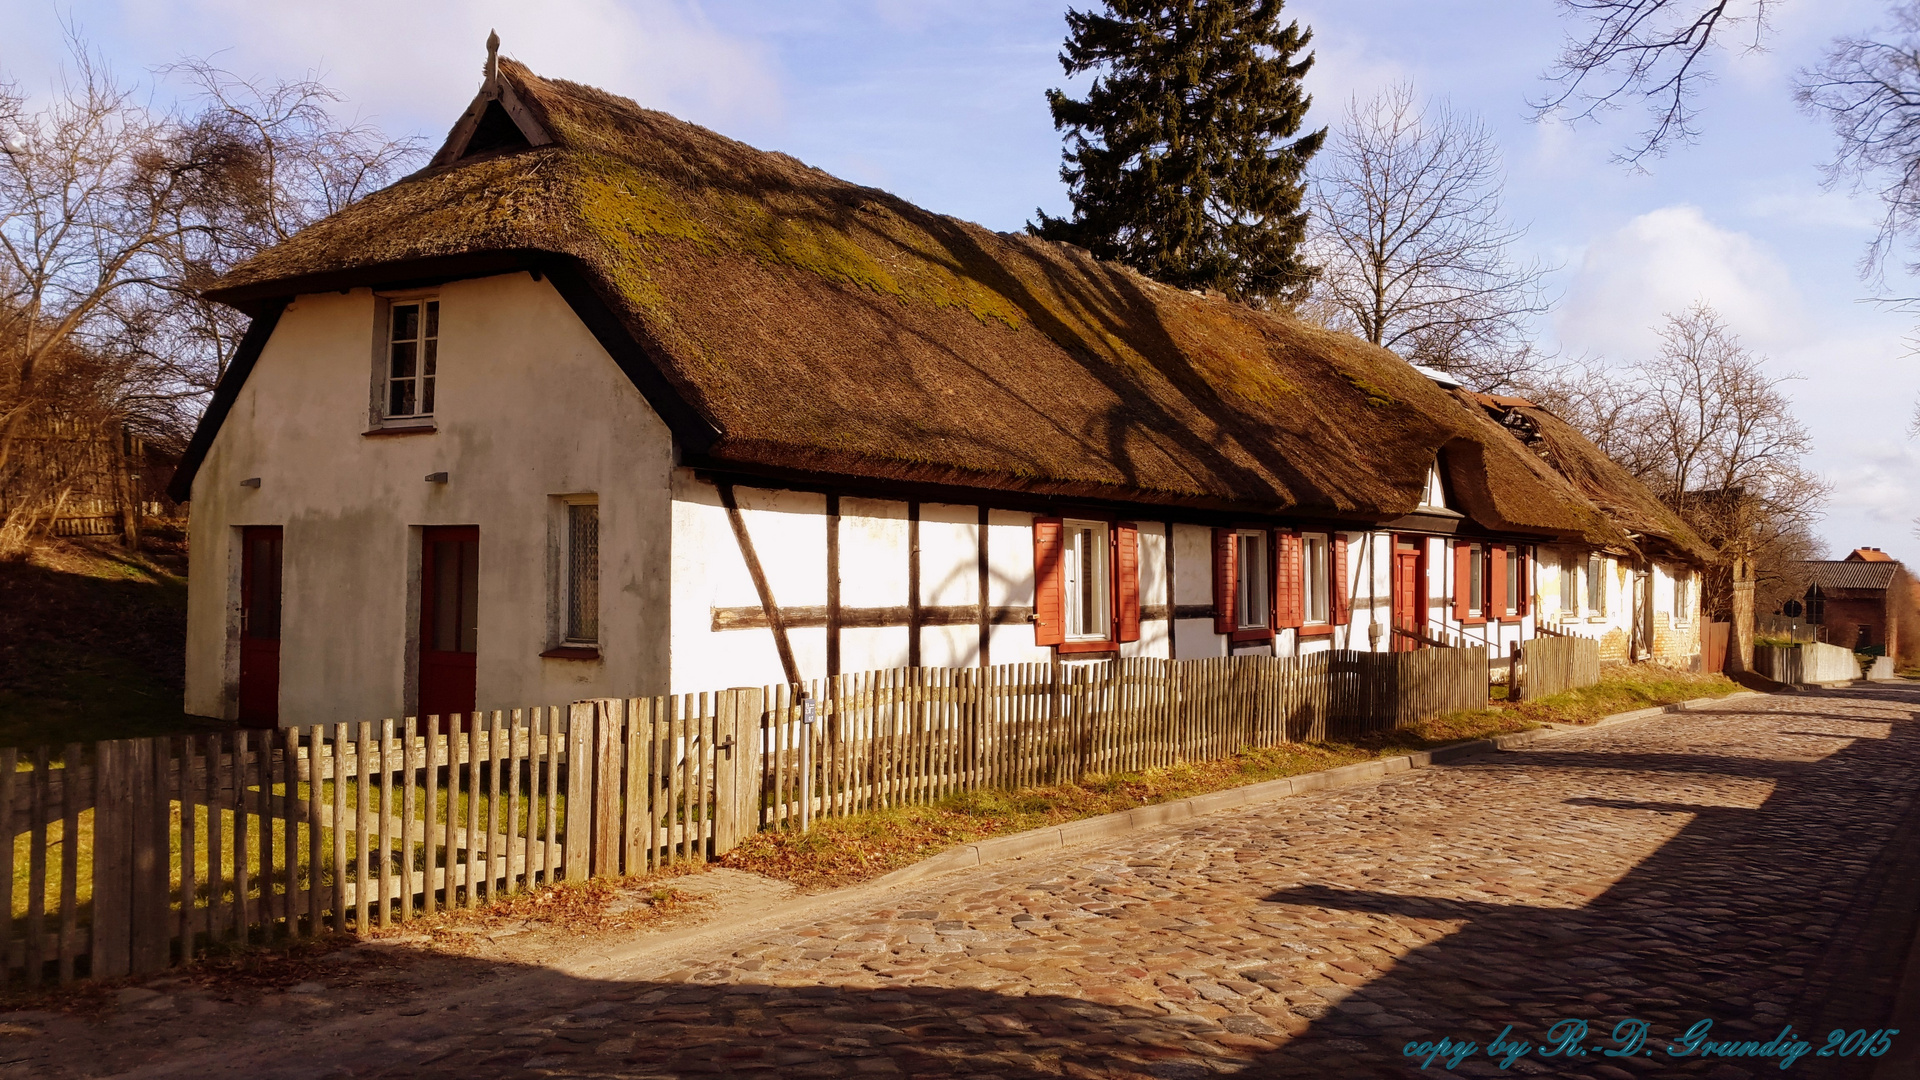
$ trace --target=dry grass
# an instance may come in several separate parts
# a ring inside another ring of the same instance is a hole
[[[1724,675],[1689,672],[1656,664],[1603,666],[1599,683],[1532,701],[1497,703],[1502,710],[1538,723],[1589,724],[1612,714],[1703,697],[1723,697],[1743,689]]]
[[[369,939],[427,937],[438,947],[458,952],[501,930],[545,929],[574,935],[638,929],[699,908],[702,900],[668,884],[674,879],[703,871],[702,865],[680,864],[640,876],[561,882],[471,908],[444,910],[388,928],[368,931]]]
[[[723,865],[792,882],[805,890],[833,888],[872,878],[961,844],[1287,776],[1298,775],[1489,735],[1528,730],[1538,725],[1511,712],[1479,711],[1451,714],[1406,728],[1350,741],[1245,749],[1231,757],[1015,791],[980,791],[953,796],[932,805],[902,807],[819,821],[808,833],[766,832],[756,834],[720,860]]]

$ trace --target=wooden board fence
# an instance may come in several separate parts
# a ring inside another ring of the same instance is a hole
[[[1577,636],[1536,637],[1521,643],[1519,656],[1520,674],[1517,682],[1522,699],[1531,700],[1598,683],[1600,676],[1599,643],[1597,639]]]

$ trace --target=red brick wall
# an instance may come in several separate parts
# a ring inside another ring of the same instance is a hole
[[[1824,639],[1829,643],[1850,649],[1857,648],[1858,625],[1864,624],[1870,627],[1871,636],[1866,645],[1883,645],[1887,643],[1884,600],[1840,599],[1828,598],[1824,603],[1823,623]]]

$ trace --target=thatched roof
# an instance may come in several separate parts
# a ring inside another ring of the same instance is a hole
[[[1520,397],[1462,393],[1480,405],[1490,419],[1506,428],[1521,445],[1525,445],[1612,520],[1637,538],[1639,547],[1648,552],[1703,565],[1715,560],[1714,549],[1649,489],[1581,433],[1547,409]]]
[[[436,259],[485,253],[573,262],[702,432],[679,429],[698,461],[717,468],[762,469],[1261,513],[1385,521],[1415,508],[1429,467],[1442,447],[1469,515],[1489,528],[1619,542],[1622,534],[1519,446],[1387,351],[1277,315],[1160,285],[1070,246],[984,230],[591,88],[542,77],[502,60],[501,78],[552,142],[460,158],[459,128],[436,164],[342,211],[234,270],[211,294],[241,307],[351,280],[372,284],[413,274]]]

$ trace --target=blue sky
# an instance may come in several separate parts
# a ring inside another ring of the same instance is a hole
[[[1813,465],[1835,486],[1822,532],[1836,556],[1861,543],[1881,546],[1920,566],[1912,519],[1920,513],[1920,449],[1904,432],[1920,386],[1920,364],[1909,352],[1916,320],[1860,301],[1872,291],[1855,272],[1877,217],[1873,201],[1821,187],[1819,165],[1831,154],[1827,131],[1793,107],[1790,81],[1835,35],[1875,26],[1885,8],[1868,0],[1782,0],[1766,52],[1721,54],[1718,80],[1701,99],[1703,139],[1633,171],[1609,160],[1639,126],[1630,110],[1594,127],[1531,123],[1526,117],[1563,32],[1552,0],[1469,3],[1407,0],[1292,0],[1288,11],[1314,30],[1318,62],[1309,79],[1317,124],[1335,121],[1346,100],[1400,80],[1484,117],[1504,145],[1510,213],[1529,228],[1525,246],[1556,266],[1557,308],[1537,326],[1546,347],[1623,363],[1651,349],[1660,314],[1705,299],[1780,373],[1804,376],[1789,388],[1817,442]],[[0,0],[0,67],[31,89],[46,86],[60,61],[62,12],[123,69],[134,72],[184,56],[214,54],[239,73],[289,77],[316,69],[387,129],[439,139],[474,91],[488,29],[498,28],[506,51],[545,73],[591,83],[941,211],[1010,231],[1041,207],[1058,212],[1067,205],[1043,91],[1058,84],[1064,6],[1009,0],[712,0],[579,0],[533,4],[496,0],[282,4],[264,0],[106,0],[57,6],[38,0]]]

